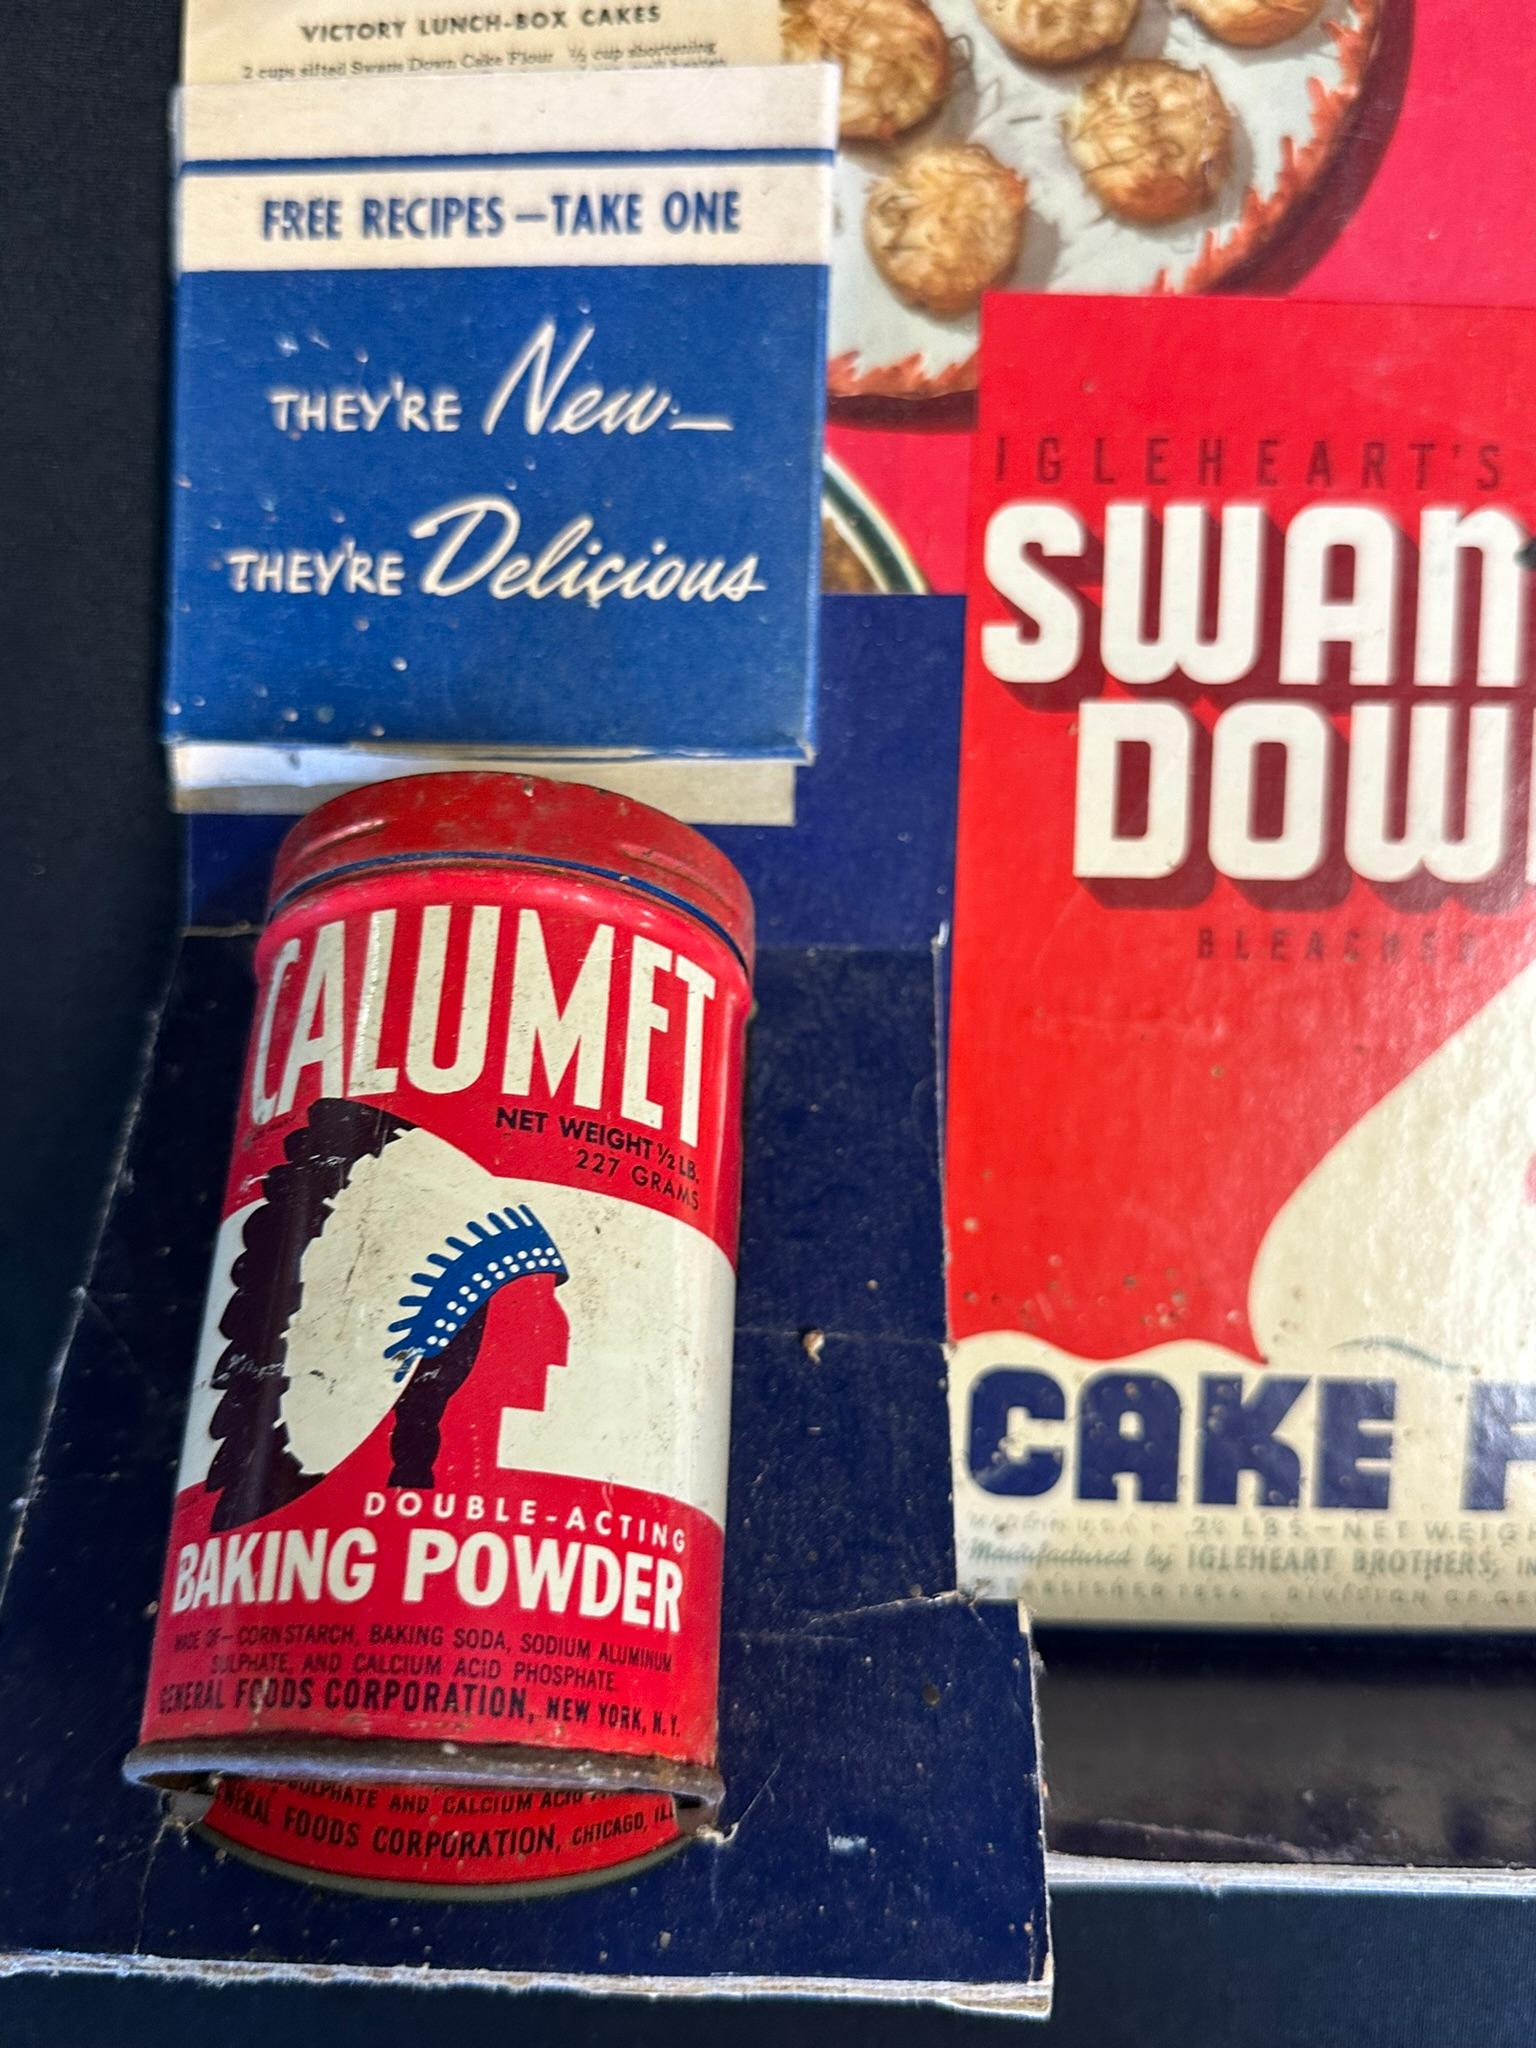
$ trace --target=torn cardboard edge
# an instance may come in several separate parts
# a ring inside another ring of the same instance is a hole
[[[616,1995],[650,1997],[702,1996],[723,1998],[773,1997],[932,2005],[945,2010],[1002,2017],[1046,2017],[1052,2004],[1051,1965],[1035,1984],[978,1986],[918,1980],[728,1976],[606,1978],[593,1975],[480,1969],[183,1959],[151,1955],[114,1956],[87,1952],[30,1950],[0,1953],[0,1978],[33,1974],[138,1977],[213,1983],[314,1983],[404,1987],[437,1990],[472,1989],[511,1992],[571,1992],[594,1996]]]

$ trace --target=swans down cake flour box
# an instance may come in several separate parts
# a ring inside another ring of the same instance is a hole
[[[962,1584],[1053,1621],[1451,1630],[1536,1627],[1536,921],[1530,534],[1536,521],[1536,317],[1527,311],[1014,297],[988,302],[974,483],[946,1158],[956,1535]]]

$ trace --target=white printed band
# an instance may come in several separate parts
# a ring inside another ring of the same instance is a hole
[[[733,66],[709,71],[556,72],[534,77],[421,76],[194,86],[181,90],[175,102],[179,163],[305,161],[315,157],[478,156],[516,149],[541,152],[707,150],[835,149],[838,70],[832,65]]]
[[[415,1129],[384,1165],[372,1159],[352,1174],[353,1200],[340,1197],[324,1231],[306,1250],[302,1294],[284,1339],[291,1373],[284,1399],[289,1441],[326,1470],[357,1448],[398,1396],[399,1378],[385,1351],[398,1304],[370,1298],[363,1276],[412,1270],[439,1216],[476,1215],[490,1200],[534,1202],[566,1269],[560,1296],[570,1327],[570,1353],[559,1370],[558,1397],[543,1408],[516,1408],[517,1461],[533,1472],[603,1480],[684,1502],[724,1524],[734,1272],[726,1253],[691,1223],[595,1189],[499,1179],[429,1132]],[[211,1427],[223,1390],[217,1383],[218,1362],[227,1345],[219,1327],[236,1289],[235,1269],[254,1202],[225,1218],[216,1247],[182,1454],[179,1491],[205,1480],[219,1445]]]
[[[181,272],[709,265],[825,264],[830,248],[830,177],[820,162],[725,160],[689,153],[671,160],[633,157],[583,162],[478,161],[413,167],[390,161],[373,168],[186,170],[181,178],[178,214],[178,267]]]

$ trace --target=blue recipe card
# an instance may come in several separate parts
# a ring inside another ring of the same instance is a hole
[[[579,754],[808,760],[814,751],[814,666],[825,313],[837,73],[824,65],[471,78],[439,76],[188,87],[178,98],[177,317],[167,738],[177,746],[413,745]]]

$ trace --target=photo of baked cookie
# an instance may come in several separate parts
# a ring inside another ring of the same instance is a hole
[[[836,166],[827,381],[834,400],[949,400],[975,388],[980,295],[990,286],[1018,292],[1204,292],[1235,276],[1267,280],[1271,258],[1281,275],[1347,220],[1388,142],[1411,29],[1411,0],[780,0],[799,55],[818,56],[842,42],[845,131]],[[1340,148],[1354,135],[1348,191],[1327,191]],[[1372,120],[1357,127],[1354,115],[1369,100]]]
[[[1244,48],[1271,47],[1290,38],[1316,21],[1322,10],[1323,0],[1175,0],[1175,4],[1222,42]]]
[[[1181,67],[1161,59],[1139,59],[1107,64],[1090,79],[1063,122],[1069,153],[1091,191],[1105,209],[1121,219],[1146,225],[1170,223],[1211,205],[1232,167],[1232,118],[1209,72]]]
[[[783,0],[782,25],[785,54],[793,61],[834,61],[842,67],[839,113],[840,135],[846,140],[886,143],[927,119],[943,102],[951,87],[951,52],[946,32],[926,0]]]
[[[1124,41],[1136,17],[1141,0],[976,0],[977,13],[983,23],[1012,54],[1030,63],[1053,66],[1073,64],[1114,49]]]
[[[1027,183],[979,144],[949,144],[918,151],[873,185],[865,207],[865,241],[881,274],[904,301],[943,317],[973,310],[984,291],[1006,277],[1018,260],[1023,243],[1028,196]]]

